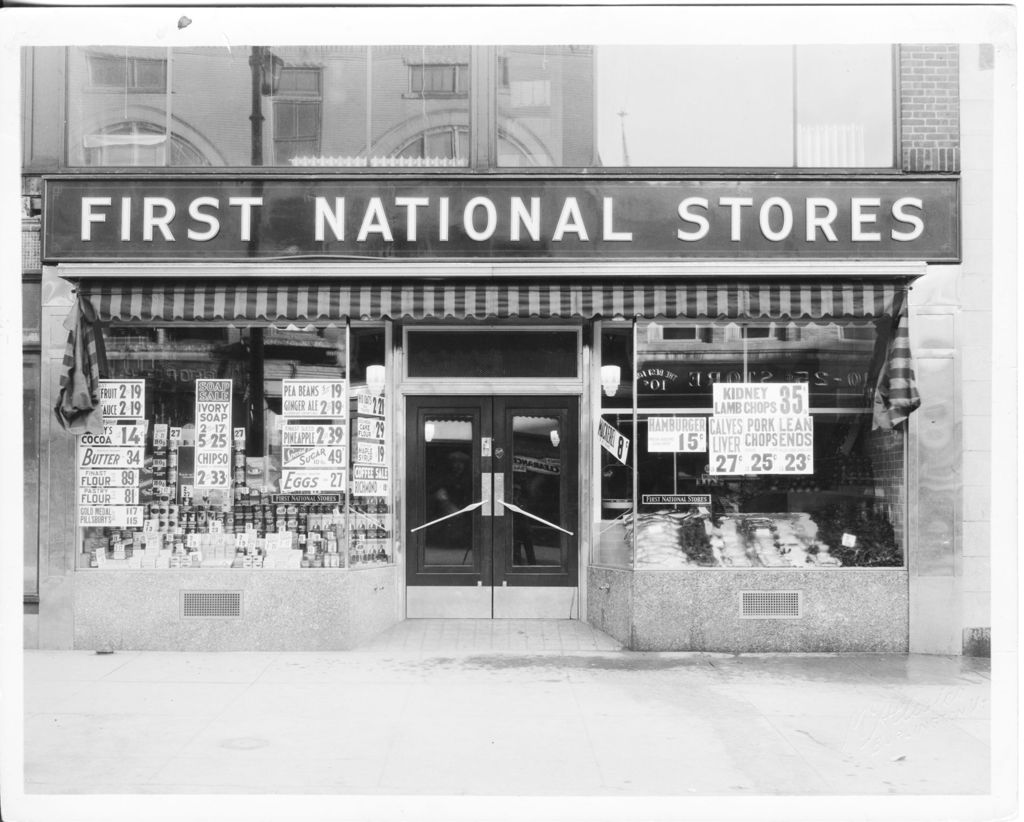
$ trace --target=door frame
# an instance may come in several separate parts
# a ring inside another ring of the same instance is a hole
[[[578,451],[581,470],[577,486],[579,526],[577,566],[578,570],[577,597],[570,618],[582,619],[587,612],[587,581],[593,528],[594,470],[594,450],[596,443],[595,408],[600,408],[600,377],[594,374],[595,348],[599,346],[598,322],[537,323],[533,324],[516,321],[483,324],[467,321],[463,326],[446,323],[409,323],[395,328],[391,346],[396,418],[394,427],[394,505],[399,563],[400,613],[404,619],[407,612],[406,579],[407,545],[405,534],[410,525],[406,520],[406,453],[407,397],[488,394],[497,396],[562,395],[577,397],[579,402]],[[509,330],[559,330],[576,329],[578,334],[578,376],[574,378],[544,379],[488,379],[454,378],[441,382],[428,378],[408,378],[405,353],[406,330],[428,328],[445,331],[486,328]],[[593,341],[585,331],[593,327]]]

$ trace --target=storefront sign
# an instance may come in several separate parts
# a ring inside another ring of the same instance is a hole
[[[629,449],[629,439],[621,434],[613,427],[602,419],[599,424],[598,435],[601,446],[610,453],[620,462],[624,464],[627,462]]]
[[[714,414],[708,421],[710,446],[709,453],[709,470],[711,474],[813,474],[813,420],[809,412],[807,383],[788,383],[756,384],[714,384],[713,400]]]
[[[386,497],[390,494],[389,471],[388,466],[360,465],[353,465],[352,470],[351,492],[353,496],[366,497]]]
[[[145,446],[147,427],[145,420],[140,423],[125,425],[105,424],[103,434],[84,433],[79,436],[79,445],[133,446]]]
[[[297,494],[270,494],[271,503],[278,504],[322,504],[335,505],[340,504],[343,500],[343,495],[339,493],[320,493],[312,494],[299,493]]]
[[[664,495],[642,495],[641,500],[641,504],[646,505],[678,505],[701,506],[709,506],[712,504],[711,495],[693,494],[666,494]]]
[[[194,484],[195,489],[229,489],[232,483],[231,463],[232,435],[232,380],[196,380]]]
[[[345,470],[341,468],[332,470],[302,470],[286,469],[282,471],[280,487],[282,493],[321,492],[345,492]]]
[[[773,258],[959,261],[958,181],[942,178],[666,180],[437,179],[408,181],[398,178],[293,180],[268,178],[246,181],[214,179],[130,179],[118,178],[46,180],[43,261],[230,259],[322,257],[479,258]]]
[[[101,412],[104,419],[139,419],[145,416],[145,380],[100,380],[100,390]]]
[[[342,419],[346,417],[345,380],[291,380],[287,379],[282,381],[282,415],[287,418],[323,418]]]
[[[332,425],[312,425],[290,424],[281,426],[282,446],[313,446],[346,447],[346,426],[340,423]]]
[[[108,527],[141,528],[144,520],[144,506],[79,506],[79,525],[85,527]]]
[[[386,448],[384,444],[380,443],[375,443],[357,442],[355,445],[355,453],[354,462],[373,465],[382,465],[386,464]]]
[[[79,490],[79,506],[118,506],[137,505],[139,501],[139,489],[132,487],[121,487],[101,489],[83,488]]]
[[[707,425],[705,417],[649,417],[648,422],[648,452],[707,452]]]
[[[110,488],[123,487],[138,488],[140,484],[140,470],[136,469],[106,470],[96,469],[79,470],[78,478],[79,488]]]

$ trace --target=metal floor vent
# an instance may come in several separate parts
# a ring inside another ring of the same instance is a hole
[[[763,619],[802,618],[802,591],[789,591],[768,590],[764,591],[740,591],[740,618],[746,618]]]
[[[180,591],[180,614],[182,618],[240,618],[242,614],[242,591],[189,591]]]

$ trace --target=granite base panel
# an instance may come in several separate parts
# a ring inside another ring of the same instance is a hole
[[[321,651],[350,649],[399,622],[397,572],[395,566],[347,571],[264,571],[191,569],[182,571],[83,571],[76,574],[74,590],[74,648],[85,650],[236,651]],[[181,590],[242,591],[242,616],[237,618],[183,618],[180,614],[179,594]]]
[[[600,585],[611,586],[604,592],[607,602],[603,611],[592,604],[587,613],[590,623],[623,642],[633,651],[694,651],[740,653],[775,652],[875,652],[906,653],[909,649],[909,602],[907,570],[855,569],[804,571],[651,571],[635,572],[592,569],[589,575],[591,603],[600,602]],[[803,592],[802,617],[791,619],[739,617],[740,591],[799,590]]]
[[[627,647],[630,647],[632,618],[632,571],[591,566],[588,570],[587,607],[587,621],[596,628],[617,640]]]

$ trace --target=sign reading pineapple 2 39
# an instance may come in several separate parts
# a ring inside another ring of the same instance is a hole
[[[282,415],[287,418],[320,418],[343,419],[346,415],[346,385],[344,380],[293,380],[287,379],[282,381]]]
[[[809,412],[808,387],[807,383],[716,383],[713,387],[713,402],[714,414],[709,420],[709,470],[711,474],[813,474],[813,421]]]
[[[231,461],[232,437],[232,381],[228,379],[196,380],[195,449],[195,472],[194,487],[199,488],[227,489],[231,487],[232,480]]]

